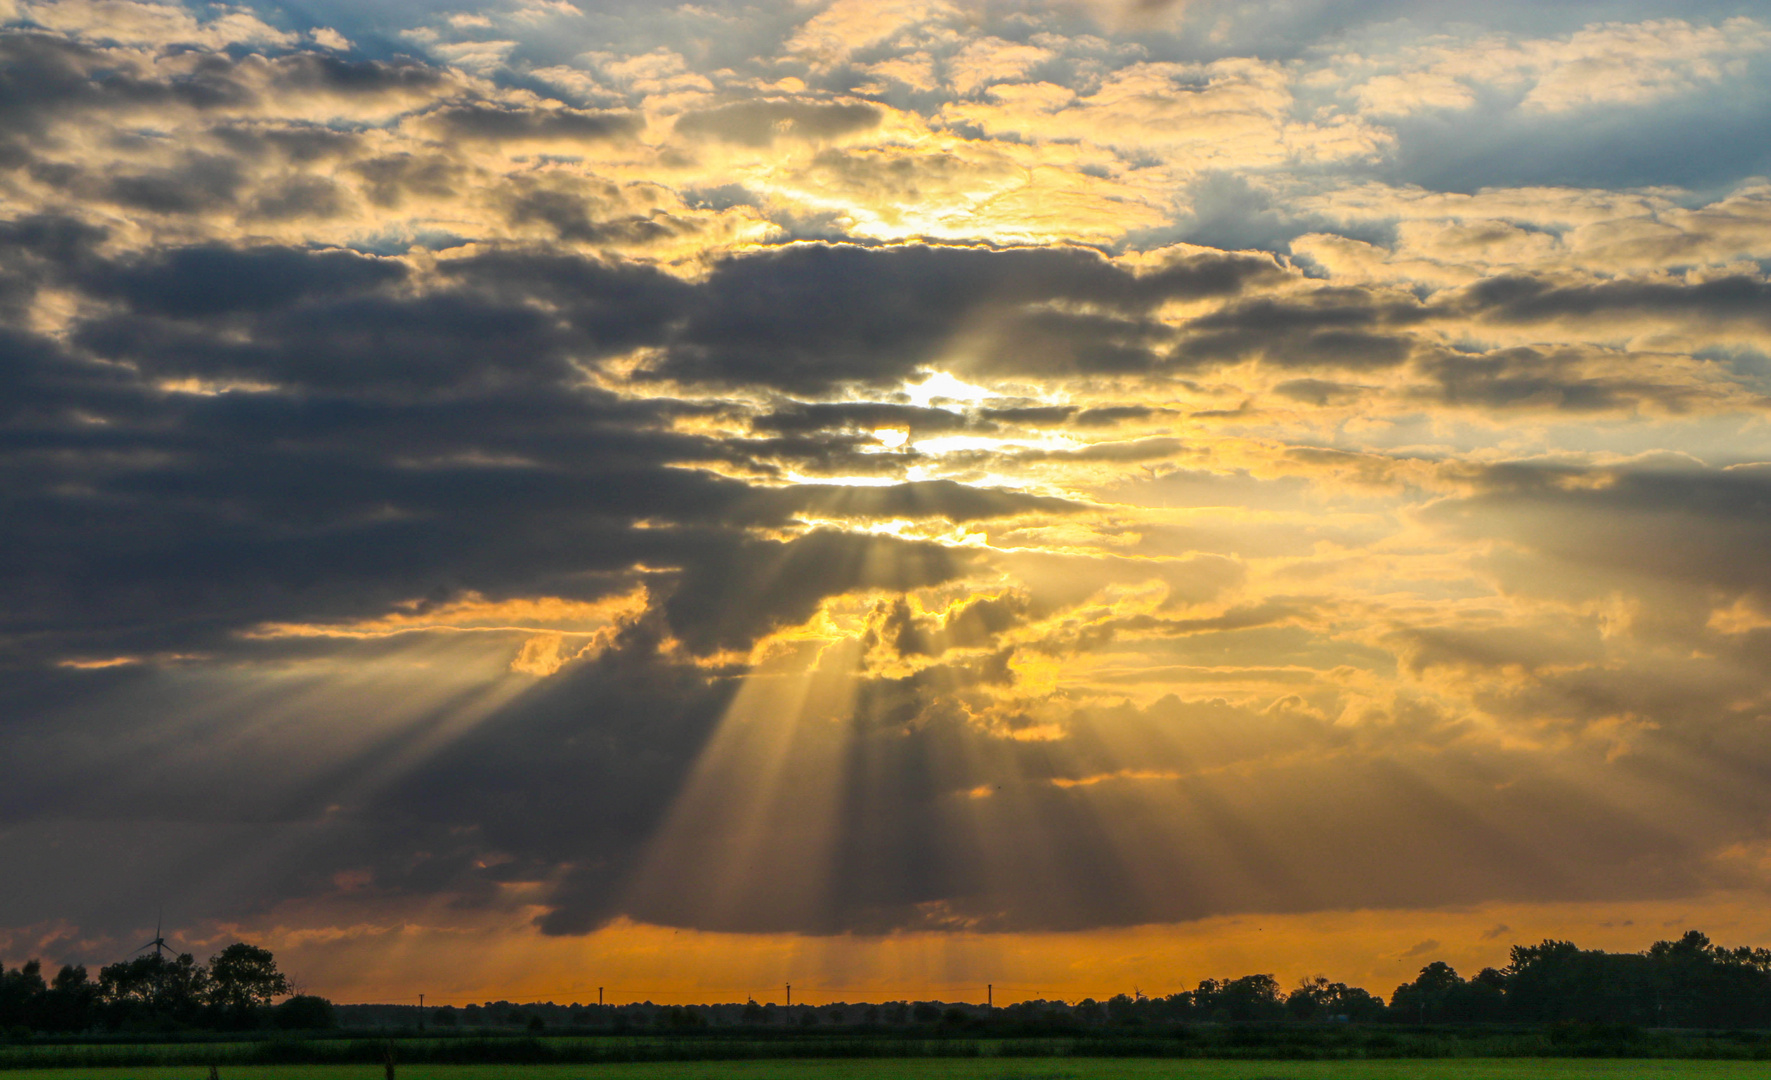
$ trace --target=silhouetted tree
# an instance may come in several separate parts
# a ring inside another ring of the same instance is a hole
[[[324,998],[312,995],[299,994],[290,997],[272,1009],[272,1022],[276,1027],[286,1030],[325,1030],[337,1027],[336,1013],[333,1004]],[[454,1020],[452,1013],[449,1018],[449,1025],[453,1026]]]
[[[235,1026],[248,1026],[254,1021],[257,1010],[269,1005],[271,998],[290,993],[289,981],[279,970],[270,950],[244,943],[234,943],[211,958],[208,967],[207,990],[208,1003],[220,1012],[226,1021]]]
[[[1283,1018],[1285,1010],[1277,980],[1270,974],[1257,974],[1226,981],[1203,979],[1193,993],[1194,1010],[1204,1018],[1233,1021],[1271,1020]]]
[[[1451,966],[1442,961],[1434,961],[1421,969],[1414,982],[1398,986],[1391,996],[1390,1007],[1400,1019],[1421,1022],[1437,1022],[1444,1019],[1446,1002],[1452,992],[1463,985],[1464,980]]]
[[[695,1010],[682,1007],[672,1007],[665,1013],[665,1026],[677,1030],[695,1029],[706,1026],[706,1020]]]
[[[42,1006],[35,1026],[42,1030],[70,1032],[86,1030],[93,1023],[98,1002],[98,986],[90,980],[84,965],[64,965],[51,982],[44,996]]]
[[[33,958],[18,969],[8,972],[0,964],[0,1031],[16,1027],[28,1028],[35,1025],[41,1000],[47,989],[41,974],[41,963]]]
[[[1385,1007],[1383,1002],[1363,989],[1328,980],[1326,976],[1318,975],[1312,979],[1304,978],[1285,1000],[1285,1010],[1292,1018],[1301,1020],[1344,1019],[1350,1021],[1366,1021],[1382,1016]]]
[[[185,953],[168,960],[157,954],[141,956],[101,968],[99,980],[99,997],[114,1027],[147,1024],[189,1024],[194,1022],[206,1001],[208,973],[205,968],[197,966],[191,954]]]

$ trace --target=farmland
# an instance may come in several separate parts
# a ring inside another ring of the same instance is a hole
[[[669,1080],[1749,1080],[1761,1080],[1771,1072],[1764,1063],[1730,1061],[1513,1059],[1273,1062],[1263,1061],[1108,1059],[1050,1061],[1035,1059],[989,1058],[962,1060],[833,1060],[667,1063],[623,1063],[603,1065],[436,1065],[400,1067],[398,1080]],[[13,1080],[204,1080],[207,1068],[162,1066],[112,1069],[73,1068],[13,1071]],[[381,1069],[359,1066],[261,1066],[220,1071],[221,1080],[379,1080]]]
[[[391,1059],[400,1077],[473,1078],[512,1075],[543,1077],[807,1077],[984,1080],[999,1078],[1189,1077],[1262,1080],[1415,1077],[1596,1077],[1771,1076],[1771,1037],[1751,1032],[1662,1032],[1602,1026],[1574,1026],[1528,1029],[1203,1026],[1148,1033],[1070,1037],[996,1038],[957,1033],[941,1037],[897,1037],[859,1031],[818,1036],[792,1032],[668,1036],[428,1037],[415,1033],[383,1032],[379,1036],[221,1040],[209,1038],[38,1040],[0,1045],[0,1075],[15,1077],[177,1077],[206,1075],[211,1066],[230,1077],[378,1077]]]

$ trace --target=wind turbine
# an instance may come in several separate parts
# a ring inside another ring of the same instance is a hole
[[[163,1000],[166,992],[165,988],[168,972],[168,964],[165,958],[167,952],[172,951],[165,941],[162,931],[163,911],[157,914],[155,937],[149,942],[135,951],[134,956],[153,948],[156,961],[153,980],[153,992],[156,999]]]
[[[149,942],[135,951],[136,954],[144,952],[151,948],[155,950],[155,956],[164,964],[164,953],[170,949],[162,934],[163,913],[157,916],[155,937]]]

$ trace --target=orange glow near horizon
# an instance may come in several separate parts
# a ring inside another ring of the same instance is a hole
[[[271,927],[252,937],[270,946],[304,989],[343,1003],[402,1003],[424,991],[427,1003],[462,1005],[489,1001],[595,1003],[600,985],[608,1003],[702,1004],[782,1001],[782,984],[793,983],[795,1002],[983,1001],[985,983],[993,984],[998,1005],[1036,999],[1076,1001],[1138,991],[1154,997],[1191,989],[1201,980],[1271,972],[1285,988],[1320,973],[1384,996],[1431,960],[1446,960],[1467,977],[1487,966],[1504,967],[1510,946],[1555,938],[1614,951],[1634,951],[1698,928],[1723,944],[1771,939],[1771,920],[1750,894],[1718,894],[1693,901],[1550,905],[1491,905],[1456,911],[1387,910],[1262,915],[1063,933],[904,932],[887,935],[724,934],[619,922],[583,937],[545,938],[521,919],[456,926],[358,924],[330,934]]]

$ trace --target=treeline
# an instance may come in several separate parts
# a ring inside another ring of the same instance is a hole
[[[1098,1023],[1283,1020],[1389,1021],[1416,1024],[1472,1022],[1532,1024],[1566,1022],[1664,1027],[1731,1028],[1771,1026],[1771,949],[1717,947],[1703,934],[1692,930],[1676,941],[1660,941],[1641,953],[1609,953],[1555,940],[1513,947],[1505,968],[1485,968],[1467,980],[1442,960],[1427,964],[1412,982],[1397,986],[1386,1003],[1362,989],[1318,977],[1285,992],[1270,975],[1254,975],[1226,982],[1206,980],[1194,991],[1158,998],[1117,997],[1092,1010],[1088,1001],[1071,1009]]]
[[[1364,989],[1318,976],[1286,989],[1270,973],[1200,982],[1195,989],[1164,996],[1118,995],[1106,1000],[1028,1001],[993,1009],[973,1004],[933,1002],[842,1003],[785,1007],[754,1002],[686,1007],[644,1003],[610,1007],[499,1002],[433,1009],[423,1017],[413,1007],[343,1007],[345,1024],[370,1022],[370,1008],[378,1024],[427,1022],[441,1029],[506,1030],[689,1030],[741,1026],[757,1029],[846,1027],[975,1028],[986,1025],[1019,1032],[1152,1028],[1182,1024],[1292,1021],[1425,1024],[1468,1023],[1511,1024],[1573,1023],[1722,1029],[1771,1027],[1771,949],[1719,947],[1695,930],[1674,941],[1659,941],[1641,953],[1609,953],[1555,940],[1513,947],[1505,968],[1485,968],[1467,980],[1442,960],[1424,966],[1413,981],[1396,987],[1387,1001]]]
[[[1636,953],[1609,953],[1555,940],[1512,948],[1508,965],[1466,979],[1444,962],[1431,962],[1384,1000],[1361,988],[1317,977],[1287,989],[1268,973],[1200,982],[1195,989],[1165,996],[1119,995],[1103,1001],[1028,1001],[993,1009],[976,1004],[908,1001],[782,1006],[749,1002],[696,1006],[484,1003],[462,1007],[334,1006],[319,997],[293,994],[270,951],[243,943],[231,945],[200,966],[189,954],[142,956],[105,967],[94,980],[82,966],[66,966],[47,981],[35,960],[11,971],[0,965],[0,1032],[156,1031],[357,1028],[472,1032],[595,1033],[656,1031],[672,1034],[739,1028],[758,1035],[835,1028],[955,1033],[988,1029],[1004,1035],[1174,1030],[1187,1025],[1231,1023],[1574,1024],[1725,1029],[1771,1028],[1771,949],[1719,947],[1696,931]]]
[[[1730,949],[1716,946],[1704,935],[1692,930],[1676,941],[1659,941],[1642,953],[1614,953],[1580,949],[1570,942],[1547,940],[1536,946],[1513,946],[1509,964],[1502,970],[1485,969],[1467,982],[1445,963],[1433,963],[1422,969],[1415,981],[1396,988],[1389,1010],[1400,1019],[1432,1021],[1601,1022],[1656,1026],[1724,1028],[1771,1026],[1771,949],[1742,947]]]
[[[0,964],[0,1032],[86,1032],[96,1030],[169,1031],[185,1029],[248,1030],[257,1028],[314,1029],[335,1026],[333,1006],[320,997],[293,994],[271,951],[242,942],[228,946],[200,966],[189,953],[169,957],[158,952],[106,965],[94,980],[84,965],[66,965],[46,981],[39,961],[33,959],[10,971]],[[287,997],[278,1005],[270,1004],[276,997]]]

